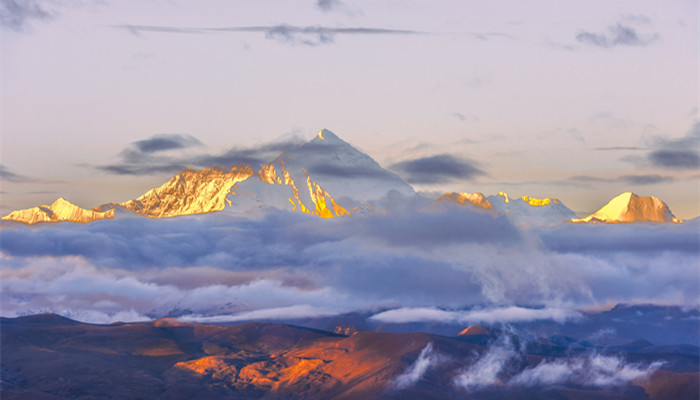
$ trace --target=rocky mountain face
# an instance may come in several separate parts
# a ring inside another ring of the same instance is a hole
[[[177,174],[162,186],[150,190],[136,199],[120,203],[111,203],[97,207],[97,211],[108,210],[116,208],[152,218],[160,218],[220,211],[231,203],[225,197],[236,183],[244,181],[255,174],[249,166],[235,166],[228,170],[220,168],[207,168],[200,170],[188,169]]]

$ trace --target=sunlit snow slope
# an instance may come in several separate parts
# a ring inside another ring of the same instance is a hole
[[[114,217],[114,209],[103,212],[83,209],[69,202],[62,198],[59,198],[50,205],[44,205],[27,209],[15,211],[2,218],[2,220],[20,222],[28,224],[35,224],[41,222],[59,222],[66,221],[83,223],[103,219],[110,219]]]
[[[591,222],[621,223],[640,222],[666,222],[681,223],[683,221],[675,217],[669,208],[664,202],[657,198],[652,196],[647,197],[639,196],[630,192],[626,192],[617,196],[596,212],[584,218],[578,219],[572,219],[572,222],[582,223]]]

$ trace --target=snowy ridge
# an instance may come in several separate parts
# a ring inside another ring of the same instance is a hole
[[[499,192],[498,195],[488,196],[487,199],[493,206],[494,211],[500,214],[505,214],[516,222],[523,225],[553,225],[566,222],[576,217],[575,213],[559,200],[555,198],[548,198],[540,199],[527,196],[522,196],[518,198],[512,198],[503,192]]]
[[[253,175],[253,170],[247,166],[236,166],[227,171],[220,168],[206,168],[198,171],[190,169],[180,172],[160,187],[152,189],[136,199],[117,204],[111,203],[97,207],[96,210],[100,211],[116,208],[129,211],[152,218],[157,218],[213,212],[223,210],[228,203],[226,196],[237,182],[244,181]]]
[[[84,223],[104,219],[112,219],[114,216],[114,209],[103,212],[83,209],[69,202],[62,198],[59,198],[50,205],[44,205],[27,209],[14,211],[1,219],[3,220],[21,222],[29,225],[44,222],[61,222],[66,221]]]

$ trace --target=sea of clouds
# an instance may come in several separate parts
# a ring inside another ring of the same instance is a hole
[[[490,323],[545,319],[562,321],[578,317],[576,310],[619,303],[655,303],[697,308],[700,303],[700,282],[696,267],[700,248],[698,220],[680,224],[588,225],[571,224],[527,229],[515,225],[507,218],[463,208],[448,208],[437,211],[347,217],[325,220],[302,214],[274,211],[258,217],[244,217],[218,213],[163,219],[152,219],[130,216],[87,224],[4,225],[0,233],[0,314],[9,317],[50,311],[88,322],[135,321],[173,315],[196,321],[212,322],[323,317],[355,311],[377,310],[373,319],[390,322],[432,321],[470,323]]]

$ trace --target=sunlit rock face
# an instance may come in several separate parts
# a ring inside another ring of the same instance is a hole
[[[15,211],[2,218],[2,220],[20,222],[27,224],[34,224],[42,222],[61,222],[66,221],[84,223],[104,219],[110,219],[114,217],[114,209],[103,212],[83,209],[69,202],[62,198],[59,198],[50,205],[44,205],[27,209]]]
[[[236,166],[228,170],[217,168],[207,168],[200,170],[188,169],[179,173],[161,186],[151,190],[136,199],[118,204],[111,204],[103,205],[98,209],[113,208],[118,208],[131,211],[152,218],[157,218],[222,211],[228,203],[226,196],[234,185],[251,177],[255,172],[248,166]]]
[[[630,192],[626,192],[621,194],[614,198],[603,207],[594,213],[584,218],[578,219],[572,219],[572,222],[581,223],[598,223],[602,222],[609,223],[655,222],[660,223],[682,223],[683,221],[675,217],[669,208],[664,202],[657,198],[652,196],[647,197],[639,196]]]
[[[575,213],[559,200],[555,198],[546,198],[540,199],[527,196],[522,196],[518,198],[512,198],[503,192],[499,192],[496,196],[488,196],[487,199],[493,206],[493,210],[500,214],[506,214],[517,223],[525,225],[553,225],[566,222],[576,217]]]
[[[479,208],[489,210],[493,209],[493,206],[482,193],[470,193],[464,192],[460,193],[454,192],[450,192],[442,195],[434,202],[438,204],[447,203],[465,205],[470,205]]]

